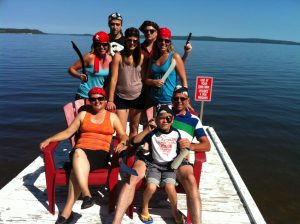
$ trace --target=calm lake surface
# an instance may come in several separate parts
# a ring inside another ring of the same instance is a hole
[[[214,77],[212,101],[204,104],[203,124],[214,127],[237,168],[264,217],[267,223],[300,223],[300,136],[300,46],[264,44],[193,41],[193,51],[186,64],[190,93],[193,97],[196,76],[202,75]],[[87,52],[91,44],[91,36],[0,34],[0,139],[1,143],[0,166],[0,189],[39,155],[39,145],[40,141],[66,127],[62,108],[64,104],[72,100],[79,84],[79,80],[71,77],[67,72],[68,67],[76,60],[77,56],[71,45],[71,40],[75,42],[82,52]],[[176,40],[174,44],[178,52],[182,53],[184,41]],[[192,105],[200,112],[200,103]]]

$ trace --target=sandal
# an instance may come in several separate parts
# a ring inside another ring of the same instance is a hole
[[[175,223],[178,224],[185,224],[186,222],[186,220],[184,214],[178,210],[178,214],[180,217],[175,219]]]
[[[141,212],[139,215],[140,220],[144,223],[149,224],[153,223],[153,220],[150,214],[148,213],[147,215],[143,215]]]

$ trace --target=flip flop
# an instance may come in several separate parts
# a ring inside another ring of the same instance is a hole
[[[139,215],[140,220],[144,223],[146,224],[150,224],[153,223],[153,220],[150,214],[148,213],[147,215],[143,215],[141,212]]]

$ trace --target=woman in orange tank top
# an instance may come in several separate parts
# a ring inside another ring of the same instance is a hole
[[[67,223],[72,217],[72,207],[82,192],[83,200],[82,209],[88,208],[94,205],[95,201],[92,197],[88,187],[88,175],[91,170],[107,167],[107,163],[109,158],[109,149],[113,134],[116,131],[120,139],[120,143],[116,146],[116,151],[120,152],[126,148],[125,146],[128,138],[117,115],[105,110],[106,104],[106,92],[101,88],[95,87],[90,90],[88,95],[92,107],[92,111],[81,111],[76,117],[67,129],[52,136],[40,143],[40,147],[41,149],[47,146],[50,142],[61,141],[65,140],[71,137],[76,131],[80,130],[80,135],[72,154],[72,168],[69,183],[69,189],[66,204],[61,214],[58,218],[56,223]]]

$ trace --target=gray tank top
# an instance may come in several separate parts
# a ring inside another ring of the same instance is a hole
[[[116,87],[116,93],[120,98],[128,100],[133,100],[139,97],[141,93],[142,87],[141,67],[139,64],[136,68],[134,65],[128,65],[122,62],[119,65],[119,70],[118,79]]]

